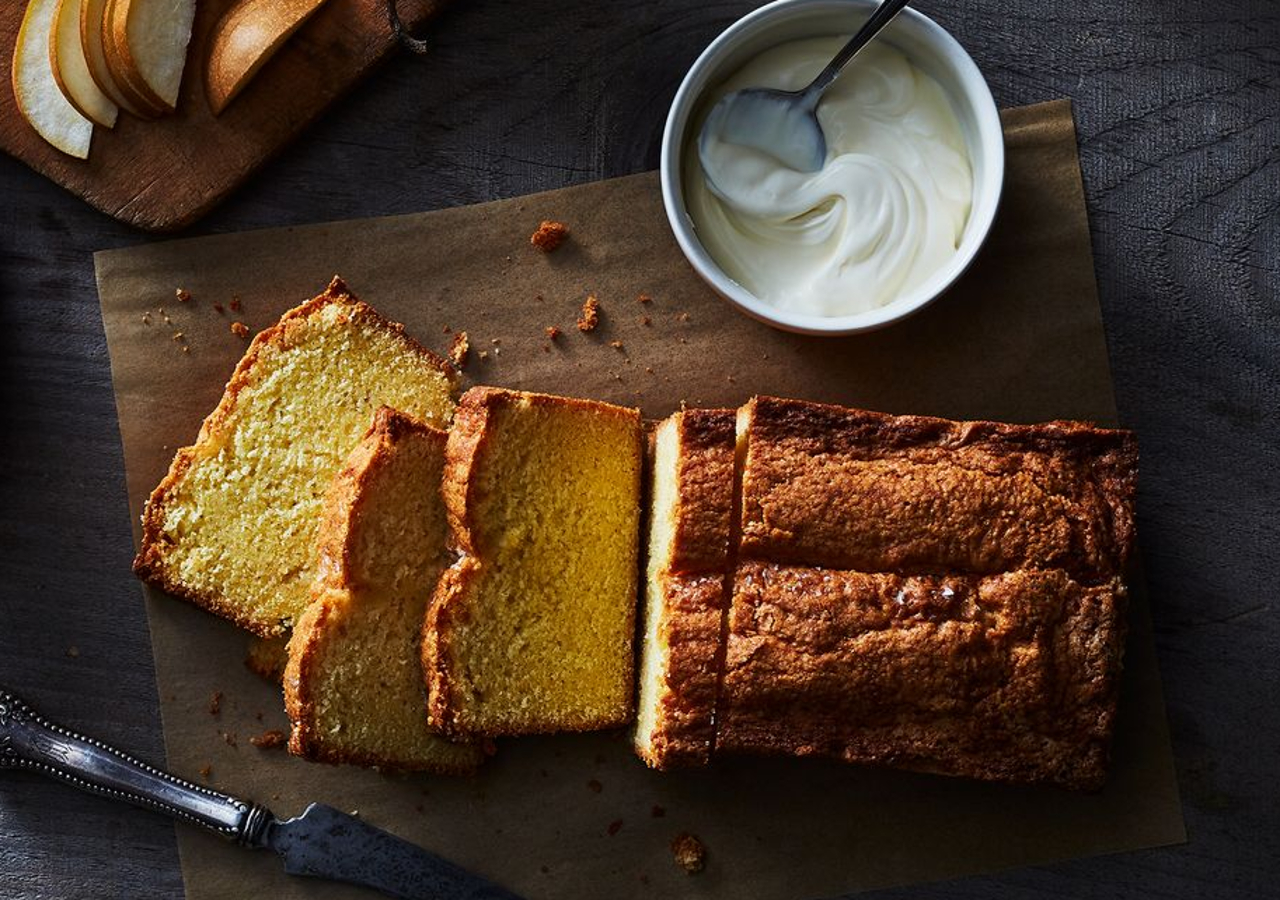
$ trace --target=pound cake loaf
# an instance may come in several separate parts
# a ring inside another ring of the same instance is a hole
[[[179,450],[168,472],[149,499],[143,515],[143,535],[133,570],[144,580],[268,638],[288,632],[308,602],[315,571],[316,539],[324,493],[379,407],[386,404],[433,425],[446,428],[452,416],[455,376],[449,365],[404,334],[403,330],[351,295],[337,277],[322,294],[289,312],[255,338],[231,377],[220,403],[204,422],[194,445]]]
[[[726,596],[735,455],[735,410],[685,410],[672,415],[657,427],[652,445],[645,606],[634,743],[638,754],[651,767],[662,769],[676,766],[705,764],[710,760],[714,735],[713,715],[721,655],[721,632]]]
[[[724,671],[716,709],[716,750],[819,755],[980,778],[1097,788],[1104,779],[1125,635],[1123,570],[1132,544],[1137,452],[1131,433],[1066,422],[1029,426],[894,416],[796,401],[757,398],[740,411],[741,532],[727,627]]]
[[[642,437],[639,411],[603,403],[490,388],[474,388],[462,396],[448,441],[443,489],[453,545],[461,556],[443,575],[430,611],[423,646],[423,666],[428,680],[431,724],[456,738],[602,729],[624,724],[632,713],[634,620],[636,600]]]
[[[447,527],[441,491],[446,433],[384,406],[332,485],[326,500],[319,539],[318,567],[312,602],[299,619],[289,643],[284,683],[286,707],[293,726],[288,749],[298,755],[319,761],[454,773],[473,771],[483,757],[478,747],[447,741],[427,726],[427,695],[420,662],[423,625],[428,602],[447,561]]]

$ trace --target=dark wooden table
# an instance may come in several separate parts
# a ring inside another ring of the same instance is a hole
[[[917,5],[953,32],[976,57],[1002,106],[1067,96],[1075,100],[1097,269],[1121,417],[1142,440],[1141,533],[1190,841],[1184,846],[1080,861],[889,893],[893,896],[1272,897],[1280,880],[1280,791],[1277,787],[1280,537],[1280,5],[1269,1],[1051,0],[923,0]],[[397,57],[190,234],[415,211],[492,199],[655,168],[666,108],[684,71],[711,38],[755,3],[663,0],[460,2],[434,28],[427,58]],[[63,722],[155,760],[164,759],[148,635],[138,587],[129,573],[132,549],[108,359],[94,288],[91,251],[150,240],[94,211],[7,157],[0,159],[0,680]],[[0,776],[0,898],[175,897],[182,891],[171,822],[21,773]]]

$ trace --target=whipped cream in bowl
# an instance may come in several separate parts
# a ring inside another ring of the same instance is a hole
[[[661,171],[666,211],[680,246],[696,270],[718,292],[750,314],[788,330],[821,334],[849,334],[880,327],[919,309],[941,294],[965,269],[984,240],[996,212],[1003,175],[1003,138],[993,100],[976,66],[945,30],[908,8],[856,58],[827,91],[816,111],[827,141],[827,160],[818,172],[797,172],[769,154],[711,136],[700,159],[697,140],[708,111],[725,95],[750,86],[794,90],[806,86],[876,5],[870,0],[778,0],[734,24],[703,53],[678,91],[664,134]]]

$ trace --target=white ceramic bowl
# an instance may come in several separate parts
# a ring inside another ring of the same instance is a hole
[[[662,142],[660,170],[664,204],[677,241],[694,269],[714,290],[748,314],[783,329],[808,334],[833,335],[852,334],[880,328],[921,309],[944,292],[968,267],[986,238],[998,207],[1004,175],[1003,133],[994,100],[978,67],[955,39],[931,19],[908,7],[875,39],[890,43],[936,80],[950,96],[964,132],[973,171],[974,192],[971,211],[956,255],[926,282],[882,307],[850,315],[828,317],[784,311],[764,302],[725,273],[699,240],[697,229],[686,208],[682,167],[686,143],[696,138],[707,93],[764,50],[788,41],[811,37],[852,34],[877,6],[875,0],[777,0],[738,20],[710,44],[693,65],[678,89],[668,116]]]

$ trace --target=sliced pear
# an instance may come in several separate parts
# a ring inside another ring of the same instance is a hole
[[[108,0],[103,10],[103,20],[102,31],[104,48],[109,69],[118,87],[137,106],[152,116],[158,116],[172,111],[149,86],[143,77],[130,51],[126,33],[130,0]]]
[[[150,117],[151,113],[126,96],[117,84],[108,64],[104,43],[103,24],[107,0],[83,0],[80,7],[80,39],[90,74],[98,88],[120,107],[138,117]]]
[[[49,49],[50,63],[55,81],[68,100],[82,115],[107,128],[113,128],[118,114],[118,105],[99,88],[91,75],[80,36],[80,16],[83,0],[59,0],[54,17]]]
[[[168,113],[176,107],[195,15],[195,0],[110,0],[110,23],[113,33],[111,38],[132,86],[150,101],[157,103]]]
[[[321,7],[326,0],[241,0],[222,17],[216,27],[206,72],[206,91],[212,111],[217,115],[230,103],[292,34]]]
[[[49,47],[58,0],[31,0],[27,7],[15,46],[12,71],[13,90],[20,112],[42,137],[57,149],[71,156],[83,159],[88,158],[94,122],[84,116],[67,100],[55,80],[50,62]]]

